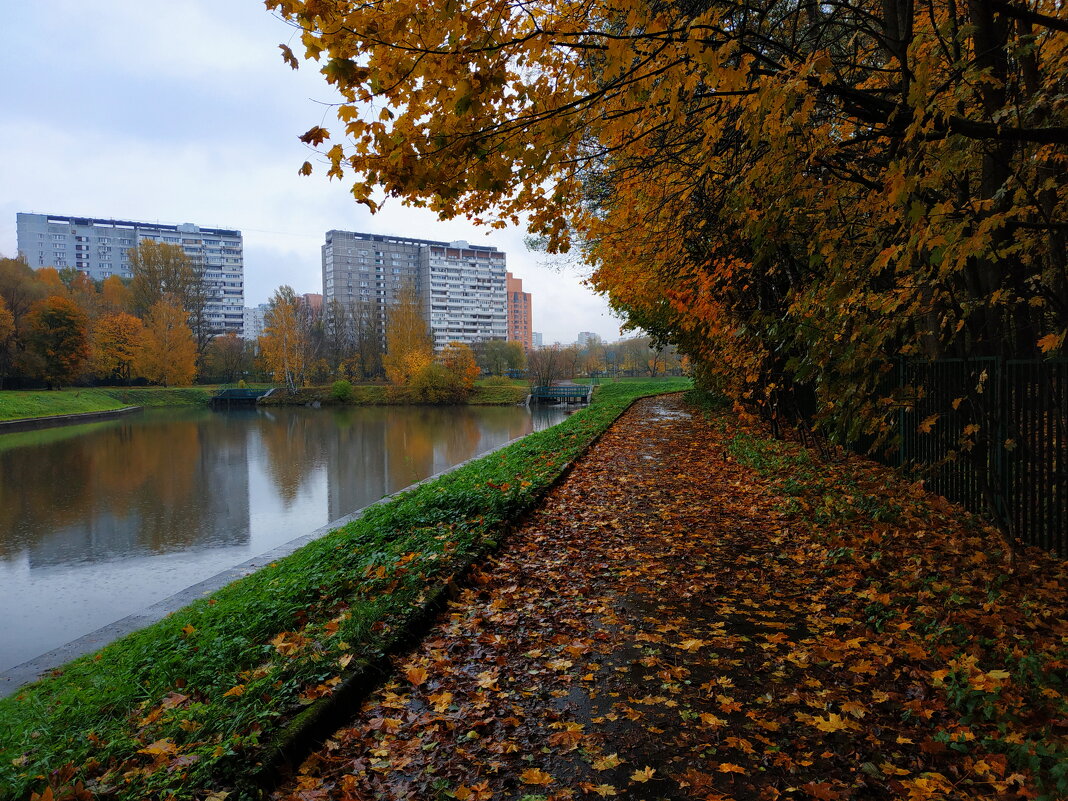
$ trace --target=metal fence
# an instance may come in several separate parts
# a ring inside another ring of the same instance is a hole
[[[1031,544],[1068,556],[1068,361],[978,359],[901,363],[898,378],[899,390],[911,401],[908,409],[900,411],[897,464],[926,479],[926,487],[975,512],[988,515],[1011,535]]]

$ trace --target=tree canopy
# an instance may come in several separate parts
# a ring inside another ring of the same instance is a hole
[[[613,0],[511,2],[266,0],[301,29],[304,51],[342,95],[336,127],[314,126],[301,139],[322,151],[330,178],[350,178],[355,199],[375,209],[382,192],[448,217],[461,214],[499,226],[524,219],[553,252],[577,245],[593,268],[592,283],[635,325],[676,344],[696,368],[740,401],[770,409],[810,404],[829,426],[850,437],[886,418],[878,389],[899,356],[1027,357],[1062,352],[1068,324],[1068,269],[1066,265],[1068,24],[1057,0],[972,0],[961,4],[922,0],[849,0],[829,5],[770,0],[653,3]],[[296,67],[296,56],[283,45],[283,57]]]

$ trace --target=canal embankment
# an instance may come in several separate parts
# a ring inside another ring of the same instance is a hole
[[[412,387],[379,384],[351,385],[345,400],[340,399],[330,386],[323,386],[300,388],[292,391],[278,390],[259,401],[258,405],[266,407],[275,406],[415,405],[428,405]],[[467,396],[454,402],[466,405],[512,405],[524,402],[529,391],[527,383],[509,384],[476,384]]]
[[[685,387],[685,382],[653,382],[602,387],[594,404],[551,429],[539,432],[366,511],[360,518],[147,627],[65,666],[53,675],[0,702],[0,786],[14,798],[45,787],[40,777],[61,775],[68,786],[80,782],[119,798],[198,797],[209,790],[252,792],[259,777],[318,721],[326,720],[337,698],[374,684],[378,660],[408,640],[469,567],[490,551],[599,435],[637,397]]]
[[[60,390],[0,390],[0,433],[105,419],[108,414],[127,413],[133,407],[184,406],[206,404],[212,393],[205,388],[160,388],[140,387],[132,388],[71,388]],[[102,415],[94,418],[86,415]],[[19,425],[4,425],[15,422]]]
[[[107,418],[108,414],[129,413],[132,407],[150,407],[206,405],[218,389],[214,387],[167,388],[163,387],[100,387],[96,388],[69,388],[61,390],[0,390],[0,433],[29,430],[56,425],[65,425]],[[331,385],[301,388],[293,391],[277,390],[256,404],[266,406],[424,405],[412,388],[379,384],[351,385],[346,398],[339,398]],[[512,405],[524,402],[528,390],[525,383],[498,384],[482,382],[475,386],[467,397],[454,401],[468,405]]]

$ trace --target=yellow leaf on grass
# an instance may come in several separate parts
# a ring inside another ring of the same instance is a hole
[[[163,739],[154,742],[144,748],[139,750],[138,753],[142,753],[150,755],[166,755],[176,753],[178,749],[176,744],[171,739]]]
[[[223,694],[223,697],[233,696],[238,697],[244,694],[245,690],[245,684],[240,684],[231,688]]]

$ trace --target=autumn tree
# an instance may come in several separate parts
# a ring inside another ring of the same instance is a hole
[[[133,309],[132,293],[130,289],[120,276],[114,274],[103,280],[101,287],[101,306],[104,311],[112,313],[123,312],[132,313]]]
[[[532,386],[552,386],[555,382],[566,378],[559,347],[549,346],[533,350],[528,354],[527,365],[527,374]]]
[[[0,258],[0,295],[12,316],[16,332],[21,331],[22,320],[36,301],[44,297],[44,288],[38,283],[34,272],[23,259]]]
[[[1068,106],[1058,102],[1068,73],[1068,31],[1059,1],[939,3],[934,0],[861,0],[828,6],[769,2],[687,4],[507,2],[460,8],[445,0],[429,0],[412,16],[406,6],[308,0],[267,0],[299,26],[305,51],[341,95],[338,130],[315,125],[302,139],[322,148],[331,178],[351,174],[354,197],[374,210],[382,194],[429,206],[445,217],[464,214],[502,224],[523,214],[553,252],[577,243],[594,270],[592,282],[631,323],[678,347],[737,400],[772,415],[814,408],[821,425],[845,438],[883,430],[896,409],[877,391],[899,357],[1028,357],[1062,352],[1068,326],[1068,270],[1066,260]]]
[[[166,386],[183,386],[192,384],[196,369],[196,342],[187,322],[187,314],[180,306],[165,299],[159,299],[150,309],[144,320],[143,346],[136,367],[138,373],[154,383]]]
[[[62,297],[69,298],[71,295],[68,283],[64,279],[60,274],[59,270],[53,267],[42,267],[36,271],[35,276],[38,285],[46,297]]]
[[[206,317],[208,291],[202,271],[179,245],[144,240],[128,251],[132,279],[130,283],[130,303],[135,314],[143,315],[162,299],[185,310],[188,325],[194,334],[198,356],[202,355],[214,332]]]
[[[92,364],[95,373],[104,379],[115,379],[123,383],[129,383],[135,365],[140,360],[144,342],[144,325],[140,319],[124,312],[103,315],[93,326],[92,339]]]
[[[462,387],[469,391],[473,386],[480,373],[474,354],[470,346],[460,342],[448,342],[437,356],[437,360],[451,374],[455,376]]]
[[[237,382],[250,367],[252,359],[249,344],[233,332],[227,332],[212,339],[207,348],[203,362],[203,371],[213,379],[228,383]]]
[[[15,329],[14,317],[8,308],[4,299],[0,295],[0,388],[2,388],[4,379],[11,367]]]
[[[413,377],[434,360],[433,344],[423,310],[423,306],[418,293],[410,281],[402,286],[396,303],[389,308],[386,329],[386,352],[383,358],[383,365],[388,379],[395,385],[408,384]]]
[[[506,370],[524,370],[526,357],[522,344],[517,342],[509,342],[502,340],[483,340],[474,346],[475,355],[480,367],[487,373],[498,376],[503,375]]]
[[[308,332],[302,322],[302,301],[288,285],[284,285],[274,292],[264,322],[264,333],[259,342],[262,360],[276,381],[284,381],[290,392],[303,385],[305,373],[308,366]]]
[[[88,331],[88,317],[69,297],[50,296],[33,304],[26,320],[26,340],[28,348],[38,361],[40,375],[51,389],[70,383],[79,376],[84,365],[90,354]]]

